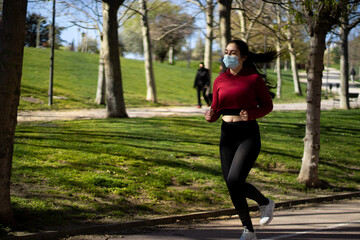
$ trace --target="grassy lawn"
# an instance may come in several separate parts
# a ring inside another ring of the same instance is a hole
[[[73,224],[105,223],[117,221],[124,221],[206,210],[219,209],[232,207],[221,173],[218,148],[220,121],[211,124],[204,121],[202,116],[188,117],[113,119],[20,123],[16,130],[12,178],[12,200],[15,216],[21,230],[30,231],[61,228]],[[322,112],[321,135],[321,153],[319,170],[321,179],[329,183],[329,187],[325,189],[308,189],[296,181],[301,164],[305,126],[305,112],[274,112],[259,120],[262,136],[262,151],[248,179],[257,186],[268,196],[279,201],[326,195],[347,191],[359,190],[360,174],[358,161],[360,157],[360,109],[348,111],[335,110]]]
[[[193,87],[198,62],[192,62],[190,68],[187,68],[186,62],[178,62],[174,65],[156,62],[154,64],[154,72],[156,83],[158,98],[158,104],[151,104],[145,101],[146,93],[146,88],[144,68],[144,63],[140,61],[121,58],[121,65],[122,71],[125,102],[127,107],[135,107],[173,105],[196,105],[196,93]],[[53,98],[53,109],[76,108],[91,108],[104,107],[93,104],[96,95],[98,70],[98,55],[57,50],[55,54],[54,87],[54,95],[63,99]],[[49,109],[48,102],[49,72],[49,59],[50,53],[49,49],[25,48],[24,55],[23,75],[21,89],[21,98],[19,109],[24,110]],[[299,97],[294,94],[291,73],[291,71],[284,71],[283,76],[283,99],[279,100],[276,99],[275,102],[295,102],[304,101],[304,97]],[[274,79],[273,83],[276,83],[276,77],[272,70],[268,69],[268,74],[270,79]],[[212,78],[215,79],[218,74],[218,69],[214,63]],[[27,98],[35,98],[35,102],[28,101]],[[305,90],[304,84],[302,89]]]

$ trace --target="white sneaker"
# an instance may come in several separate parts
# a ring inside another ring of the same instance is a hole
[[[251,232],[246,228],[245,228],[242,235],[241,234],[240,240],[257,240],[257,238],[255,232]]]
[[[260,222],[260,226],[268,225],[272,220],[273,218],[273,210],[275,206],[275,204],[273,200],[269,199],[268,198],[269,202],[267,205],[259,206],[261,215]]]

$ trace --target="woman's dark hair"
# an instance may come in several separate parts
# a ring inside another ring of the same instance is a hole
[[[275,51],[270,49],[269,51],[262,53],[256,53],[249,51],[249,47],[248,47],[247,43],[241,40],[233,40],[228,43],[232,43],[236,45],[240,52],[241,57],[242,56],[247,56],[247,57],[243,64],[243,67],[252,69],[257,73],[263,77],[270,94],[273,99],[275,97],[275,93],[271,92],[270,89],[272,89],[276,88],[276,86],[272,86],[265,76],[265,74],[262,74],[260,68],[255,64],[260,63],[267,63],[272,61],[278,57],[279,53]]]

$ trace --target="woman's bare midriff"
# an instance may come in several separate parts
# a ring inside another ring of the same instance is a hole
[[[237,122],[242,121],[241,117],[238,115],[226,115],[222,117],[222,120],[226,122]]]

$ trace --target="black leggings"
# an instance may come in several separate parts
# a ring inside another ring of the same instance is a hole
[[[220,150],[221,163],[223,175],[225,180],[233,203],[243,225],[247,227],[249,230],[253,230],[253,228],[246,199],[249,198],[255,201],[260,205],[265,205],[268,203],[268,199],[252,185],[246,182],[246,179],[258,156],[261,146],[259,127],[256,121],[231,122],[223,122],[221,127]]]
[[[197,88],[197,92],[198,106],[202,106],[201,101],[201,92],[203,96],[205,101],[208,105],[210,104],[210,100],[207,95],[206,92],[207,92],[207,88],[206,87],[202,88]]]

